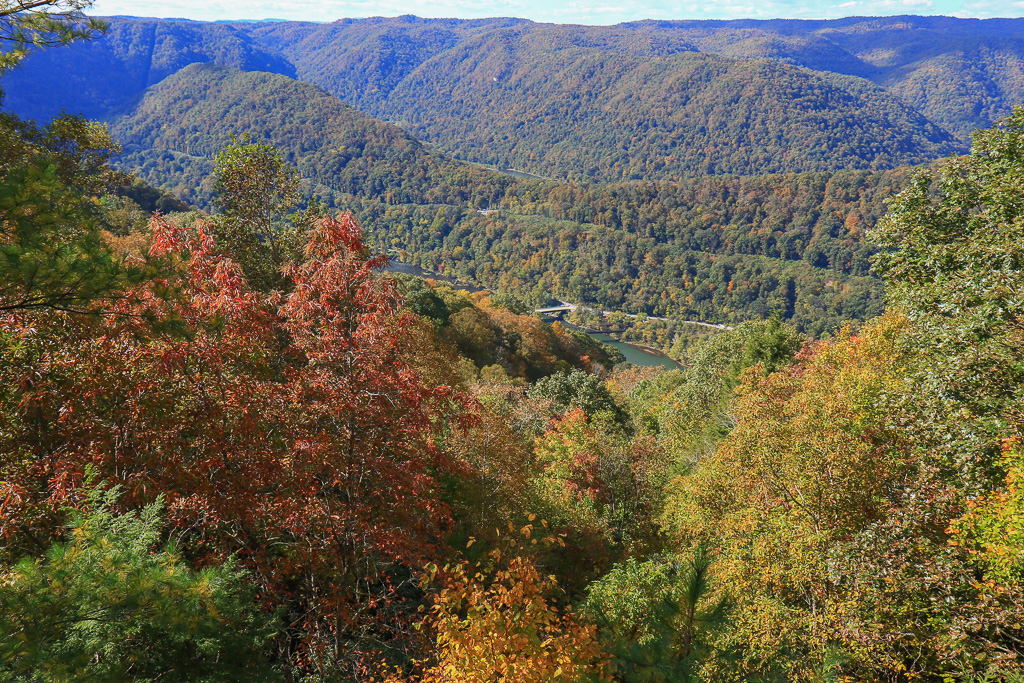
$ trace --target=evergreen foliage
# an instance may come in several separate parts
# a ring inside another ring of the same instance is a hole
[[[101,681],[210,681],[283,680],[268,664],[269,645],[277,619],[261,616],[234,560],[194,572],[172,545],[156,550],[161,534],[163,504],[159,500],[134,513],[119,514],[114,511],[121,491],[116,487],[105,491],[97,488],[88,493],[82,510],[69,510],[68,540],[54,542],[42,558],[27,557],[0,573],[0,668],[5,679],[13,682],[86,680]]]
[[[627,683],[687,683],[700,681],[701,660],[708,656],[714,635],[728,624],[729,599],[713,581],[714,555],[708,546],[699,546],[677,558],[656,556],[642,562],[632,558],[616,566],[600,579],[590,584],[583,610],[595,617],[612,659],[612,667],[617,680]]]
[[[113,144],[104,128],[78,117],[63,116],[41,129],[5,113],[0,119],[0,215],[4,220],[0,243],[0,311],[55,309],[79,313],[94,313],[118,299],[130,284],[153,274],[145,261],[126,262],[115,255],[101,235],[102,215],[93,198],[114,176],[106,166]]]
[[[0,5],[0,72],[10,69],[18,65],[32,48],[64,46],[76,41],[88,41],[96,38],[106,32],[107,24],[101,20],[86,17],[84,12],[92,6],[94,0],[4,0]]]

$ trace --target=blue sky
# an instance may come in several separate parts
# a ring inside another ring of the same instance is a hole
[[[597,24],[609,24],[645,18],[670,19],[755,18],[835,18],[845,16],[881,16],[903,14],[944,15],[979,18],[1024,16],[1024,0],[818,0],[723,0],[718,2],[639,0],[303,0],[299,2],[276,0],[181,0],[169,1],[97,0],[92,12],[105,15],[128,14],[139,16],[184,17],[203,20],[272,18],[327,21],[345,17],[390,16],[409,14],[425,17],[450,17],[471,18],[495,16],[517,16],[545,22]]]

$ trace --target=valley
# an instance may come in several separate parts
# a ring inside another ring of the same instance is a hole
[[[145,90],[131,108],[114,108],[107,117],[114,135],[124,147],[120,165],[200,208],[209,208],[212,158],[233,133],[250,133],[282,149],[303,177],[303,193],[307,200],[354,211],[381,250],[404,249],[417,264],[493,288],[507,289],[534,304],[553,297],[629,312],[726,324],[775,311],[814,334],[822,334],[846,319],[865,319],[881,310],[880,284],[868,274],[869,247],[862,237],[884,210],[884,200],[913,174],[908,169],[851,171],[846,170],[616,183],[558,182],[516,177],[460,164],[394,126],[356,111],[323,91],[285,76],[199,63],[190,65]],[[133,32],[115,26],[111,40]],[[100,42],[85,49],[103,50]],[[572,252],[559,245],[576,244]]]
[[[1024,673],[1024,18],[894,16],[799,19],[647,20],[627,2],[617,25],[552,24],[525,18],[366,17],[328,21],[238,21],[235,16],[324,16],[326,4],[172,6],[173,13],[216,20],[92,17],[92,0],[13,0],[0,6],[0,636],[0,680],[21,683],[100,681],[143,683],[1021,683]],[[803,16],[896,7],[893,3],[809,7],[795,0],[754,9]],[[994,12],[992,4],[952,0],[963,15]],[[551,12],[604,11],[555,0]],[[684,11],[747,12],[749,8],[711,5]],[[142,2],[139,13],[171,11]]]

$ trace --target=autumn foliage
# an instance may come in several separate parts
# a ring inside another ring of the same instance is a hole
[[[525,683],[609,681],[609,661],[601,646],[595,625],[556,603],[561,596],[555,575],[543,575],[531,550],[562,543],[560,537],[549,535],[547,522],[531,522],[518,529],[510,523],[506,540],[477,563],[462,562],[441,567],[432,564],[424,578],[425,586],[438,586],[423,626],[431,631],[435,648],[428,665],[414,677],[422,683],[490,683],[494,681]],[[398,683],[402,678],[393,675],[386,677],[386,683]]]
[[[449,386],[426,388],[402,357],[403,334],[412,318],[400,309],[393,282],[376,274],[384,260],[369,257],[352,217],[322,219],[308,237],[304,262],[291,268],[292,293],[267,295],[250,290],[237,265],[216,247],[203,222],[190,231],[156,218],[152,254],[169,264],[165,279],[131,291],[99,318],[82,321],[64,315],[11,317],[4,321],[4,333],[22,339],[7,369],[19,377],[5,403],[2,450],[15,455],[2,461],[3,503],[0,527],[8,548],[28,548],[60,527],[60,506],[75,503],[87,468],[93,467],[102,481],[125,486],[124,505],[138,506],[163,494],[170,525],[197,562],[218,561],[236,554],[252,574],[268,607],[285,606],[294,637],[315,658],[320,651],[353,647],[349,629],[376,600],[386,600],[395,588],[386,570],[397,563],[420,563],[434,556],[449,514],[437,491],[437,478],[456,469],[434,443],[447,424],[464,419],[467,398]],[[55,344],[54,335],[65,327],[74,331]]]
[[[0,508],[0,678],[7,680],[250,680],[458,683],[781,681],[1009,681],[1024,673],[1024,573],[1022,416],[1021,191],[1024,181],[1024,109],[996,132],[979,135],[979,155],[953,161],[900,196],[882,226],[879,264],[897,280],[889,313],[814,341],[776,317],[710,333],[689,351],[685,368],[637,370],[579,330],[546,324],[512,295],[466,292],[428,280],[386,274],[350,215],[330,216],[317,204],[288,214],[295,178],[272,148],[261,147],[257,169],[243,144],[224,159],[244,166],[227,192],[244,192],[246,205],[224,202],[227,214],[156,216],[144,231],[129,202],[90,197],[104,137],[70,119],[63,153],[21,140],[0,170]],[[280,171],[286,196],[264,212],[259,167]]]

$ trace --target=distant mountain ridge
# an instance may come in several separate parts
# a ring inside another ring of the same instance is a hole
[[[4,93],[4,107],[26,118],[47,120],[64,109],[93,118],[107,118],[115,112],[130,105],[150,86],[193,63],[211,63],[248,71],[263,71],[295,76],[295,67],[283,57],[265,49],[247,33],[229,24],[151,19],[130,19],[116,18],[111,20],[107,34],[97,41],[76,44],[59,50],[41,50],[25,60],[24,65],[6,74],[0,83]]]
[[[893,93],[966,143],[973,128],[990,127],[995,120],[1009,113],[1015,104],[1024,102],[1021,56],[1024,45],[1024,19],[960,19],[948,17],[897,16],[893,17],[854,17],[832,20],[696,20],[631,22],[610,27],[555,26],[519,21],[516,26],[534,33],[556,32],[589,36],[592,41],[632,38],[636,45],[651,44],[645,55],[658,56],[671,51],[691,50],[733,58],[767,58],[810,69],[865,78]],[[483,27],[481,19],[468,24],[449,20],[421,20],[407,17],[394,19],[344,20],[330,24],[289,24],[253,27],[253,33],[267,40],[296,65],[298,78],[314,82],[378,116],[389,113],[376,110],[377,93],[353,88],[349,95],[341,92],[356,83],[340,77],[351,54],[370,53],[390,42],[390,49],[406,58],[429,54],[428,59],[452,47],[452,41],[471,40],[483,32],[507,27],[507,19]],[[372,71],[352,76],[374,83]],[[417,68],[406,59],[405,75]],[[445,32],[447,42],[435,40],[437,32]]]
[[[539,24],[521,19],[439,20],[408,17],[341,20],[328,24],[293,22],[210,23],[114,18],[110,34],[95,43],[34,55],[1,82],[8,108],[29,117],[46,118],[64,108],[101,118],[131,105],[144,89],[191,62],[212,63],[244,70],[277,73],[313,83],[372,116],[398,124],[455,157],[561,179],[611,181],[634,179],[667,180],[712,174],[879,169],[923,162],[965,150],[970,129],[987,125],[1024,99],[1024,20],[964,20],[930,17],[853,18],[827,21],[651,21],[597,27]]]
[[[403,17],[317,24],[217,23],[117,19],[105,39],[32,56],[0,83],[14,112],[44,118],[64,107],[106,120],[124,147],[121,165],[198,206],[210,206],[214,158],[232,134],[248,134],[276,146],[300,172],[304,196],[355,212],[375,247],[427,268],[471,279],[539,304],[553,297],[653,315],[731,323],[776,312],[816,336],[849,319],[867,319],[885,308],[882,283],[870,274],[866,231],[885,213],[885,200],[907,184],[914,165],[964,150],[965,143],[879,81],[889,78],[936,106],[931,71],[969,55],[927,35],[950,27],[860,20],[765,26],[725,22],[581,27],[541,25],[519,19],[431,20]],[[963,124],[958,107],[980,120],[1010,105],[1016,69],[1008,29],[988,36],[964,34],[959,44],[983,44],[991,59],[975,66],[972,84],[1002,78],[999,90],[946,79],[948,106],[935,110]],[[464,161],[524,170],[556,180],[524,179],[481,169]],[[923,30],[916,53],[880,37]]]
[[[408,76],[389,96],[380,117],[400,123],[421,138],[460,158],[576,181],[671,180],[708,175],[827,171],[849,168],[879,169],[921,163],[958,151],[958,145],[950,135],[873,84],[848,78],[839,79],[769,60],[736,60],[686,50],[659,56],[567,46],[548,48],[528,43],[550,44],[546,37],[529,34],[521,38],[496,32],[437,56]]]

